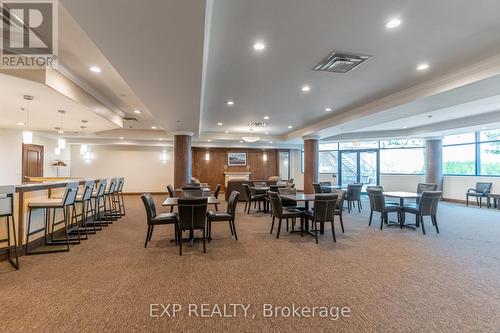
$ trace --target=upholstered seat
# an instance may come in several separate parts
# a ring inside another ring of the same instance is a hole
[[[207,213],[209,218],[213,221],[227,221],[227,220],[232,218],[232,215],[226,212],[214,211],[210,211]]]
[[[177,214],[175,213],[161,213],[156,216],[157,217],[152,218],[152,224],[159,224],[167,222],[169,223],[173,223],[173,220],[177,220]]]

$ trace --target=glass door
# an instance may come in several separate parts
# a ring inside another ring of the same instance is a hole
[[[290,178],[290,155],[289,151],[279,151],[279,175],[282,180],[288,181]]]
[[[339,184],[343,187],[347,187],[348,184],[355,183],[364,183],[363,191],[365,191],[366,186],[377,185],[379,174],[378,170],[379,162],[379,155],[377,150],[360,150],[358,151],[350,150],[348,151],[340,151],[341,156],[340,175]]]

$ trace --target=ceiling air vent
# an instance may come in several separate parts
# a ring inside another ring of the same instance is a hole
[[[356,54],[344,53],[333,51],[312,69],[318,71],[325,71],[337,73],[346,73],[350,71],[358,66],[367,60],[371,58],[371,56],[363,55]]]
[[[126,121],[137,122],[138,120],[137,118],[133,117],[124,117],[123,120]]]
[[[248,127],[252,128],[253,127],[263,127],[267,126],[267,123],[263,122],[250,122],[248,125]]]

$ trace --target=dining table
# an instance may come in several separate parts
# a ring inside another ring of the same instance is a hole
[[[383,192],[383,196],[391,198],[399,198],[399,206],[402,207],[404,206],[405,199],[418,199],[422,194],[414,192],[396,191],[392,192]],[[400,221],[399,222],[393,221],[389,221],[388,224],[389,227],[397,227],[409,229],[416,230],[417,225],[413,226],[414,225],[405,224],[405,213],[399,213],[399,217]]]
[[[305,211],[309,211],[309,206],[310,208],[309,202],[314,202],[316,194],[306,194],[302,192],[297,192],[296,194],[286,195],[281,195],[281,198],[285,198],[299,202],[304,202]],[[310,233],[309,228],[309,222],[307,218],[304,224],[304,232],[309,233],[312,235],[315,235],[312,233]]]

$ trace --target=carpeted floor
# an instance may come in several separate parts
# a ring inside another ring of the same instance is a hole
[[[392,228],[380,231],[378,215],[370,228],[367,224],[369,212],[344,214],[345,234],[340,234],[337,223],[337,243],[333,244],[329,227],[316,246],[313,237],[283,232],[279,240],[269,234],[270,218],[263,214],[243,214],[241,204],[237,218],[238,241],[231,239],[228,224],[214,225],[213,240],[208,246],[208,253],[203,255],[201,242],[186,248],[181,258],[177,248],[168,241],[174,233],[170,226],[157,226],[148,248],[143,248],[146,229],[144,209],[138,197],[130,196],[126,198],[127,216],[81,244],[72,247],[69,253],[21,257],[21,271],[13,271],[6,262],[0,262],[0,325],[2,332],[38,331],[43,332],[92,331],[96,332],[163,331],[191,332],[198,331],[286,331],[413,332],[500,332],[500,211],[444,203],[440,205],[438,218],[441,234],[437,235],[430,222],[426,223],[428,233]],[[264,303],[276,306],[307,306],[350,307],[350,316],[336,320],[330,318],[264,317],[261,310]],[[197,318],[189,315],[188,304],[219,304],[240,303],[251,304],[248,318],[240,310],[236,318]],[[182,303],[182,310],[174,317],[150,318],[150,304]],[[161,197],[156,197],[157,205],[161,203]]]

